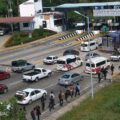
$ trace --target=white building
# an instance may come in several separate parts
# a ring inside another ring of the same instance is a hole
[[[42,1],[43,0],[29,0],[19,5],[20,15],[20,17],[33,17],[33,21],[32,21],[28,23],[20,23],[20,29],[23,30],[30,30],[37,29],[41,27],[45,28],[43,29],[48,29],[56,32],[60,32],[64,30],[62,29],[66,29],[64,27],[64,14],[60,12],[43,12]]]
[[[29,16],[27,17],[34,16],[38,13],[42,12],[43,10],[42,4],[42,0],[29,0],[19,5],[20,16],[23,17],[27,16],[25,17]]]

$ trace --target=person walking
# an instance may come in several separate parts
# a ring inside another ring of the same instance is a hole
[[[41,110],[40,111],[40,106],[38,106],[40,105],[36,106],[36,112],[37,120],[40,120]]]
[[[108,71],[107,72],[107,68],[104,68],[103,72],[104,80],[106,80]]]
[[[79,83],[77,83],[75,89],[75,98],[76,96],[76,95],[80,95],[80,87]]]
[[[101,79],[101,72],[99,70],[98,75],[98,83],[100,83]]]
[[[45,109],[45,101],[46,99],[44,95],[41,97],[41,103],[42,111],[46,110]]]
[[[49,103],[49,110],[50,112],[53,108],[54,110],[55,101],[53,97],[54,96],[50,96]]]
[[[75,91],[74,86],[73,84],[69,86],[69,89],[71,98],[72,98],[74,94],[74,89]]]
[[[32,120],[36,120],[35,108],[30,112]]]
[[[114,65],[112,64],[110,68],[111,70],[111,75],[113,75],[114,71]]]
[[[68,99],[70,95],[70,92],[68,88],[67,88],[65,92],[65,99],[67,103],[68,101]]]
[[[55,100],[55,96],[53,92],[54,91],[51,91],[49,101],[49,110],[50,112],[53,108],[54,110]]]
[[[64,94],[62,90],[61,89],[58,95],[60,106],[63,106],[63,100]]]

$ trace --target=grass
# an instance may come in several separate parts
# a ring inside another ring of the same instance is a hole
[[[27,32],[22,32],[24,31],[20,32],[14,33],[10,39],[6,42],[4,46],[7,47],[15,46],[18,45],[28,43],[42,38],[56,34],[57,33],[49,30],[45,30],[41,28],[39,29],[37,29],[32,32],[32,37],[29,37],[29,33]]]
[[[116,81],[112,84],[106,87],[99,91],[95,94],[95,98],[92,100],[90,97],[88,98],[79,105],[78,106],[73,108],[74,109],[70,111],[62,116],[58,119],[56,120],[120,120],[120,74],[118,78],[119,79],[116,83]]]

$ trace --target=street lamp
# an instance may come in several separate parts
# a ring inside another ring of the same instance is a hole
[[[90,77],[91,79],[90,80],[91,80],[91,96],[92,96],[92,98],[94,98],[94,90],[93,90],[93,77],[92,77],[92,66],[91,65],[92,62],[91,62],[91,57],[89,56],[89,60],[90,60],[90,70],[91,70]],[[84,17],[87,19],[87,31],[89,35],[90,29],[89,29],[89,24],[90,22],[89,22],[89,17],[84,15],[77,11],[74,11],[76,14],[78,14]],[[89,39],[89,42],[90,42],[90,39]],[[90,50],[90,47],[89,47],[89,50]],[[90,45],[89,45],[90,46]]]

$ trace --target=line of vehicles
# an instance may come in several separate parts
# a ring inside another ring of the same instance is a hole
[[[58,78],[58,84],[61,85],[67,86],[75,83],[79,81],[84,80],[84,76],[82,74],[70,72],[70,70],[83,65],[83,63],[85,63],[84,70],[86,73],[90,73],[97,74],[99,68],[106,67],[111,65],[110,59],[103,57],[98,54],[94,52],[87,53],[84,60],[81,59],[79,55],[79,52],[74,50],[68,50],[63,53],[63,56],[59,57],[54,55],[47,56],[44,60],[43,58],[43,63],[47,65],[51,65],[56,64],[56,70],[60,71],[64,71],[63,76],[62,74],[60,78]],[[34,81],[36,82],[45,77],[50,77],[52,74],[54,72],[49,69],[41,68],[36,68],[35,65],[32,64],[25,60],[17,60],[11,62],[11,70],[14,72],[19,72],[23,74],[23,81],[29,82],[29,81],[33,82]],[[21,91],[17,91],[15,95],[19,104],[29,104],[36,100],[40,98],[44,95],[46,96],[47,95],[47,91],[43,89],[30,88],[26,88],[26,89]],[[8,91],[8,87],[2,84],[0,84],[0,92],[5,93]],[[8,78],[10,77],[10,73],[9,75],[5,74],[7,76],[4,78]],[[89,49],[88,51],[92,50],[93,49]],[[89,59],[90,58],[92,59]]]

